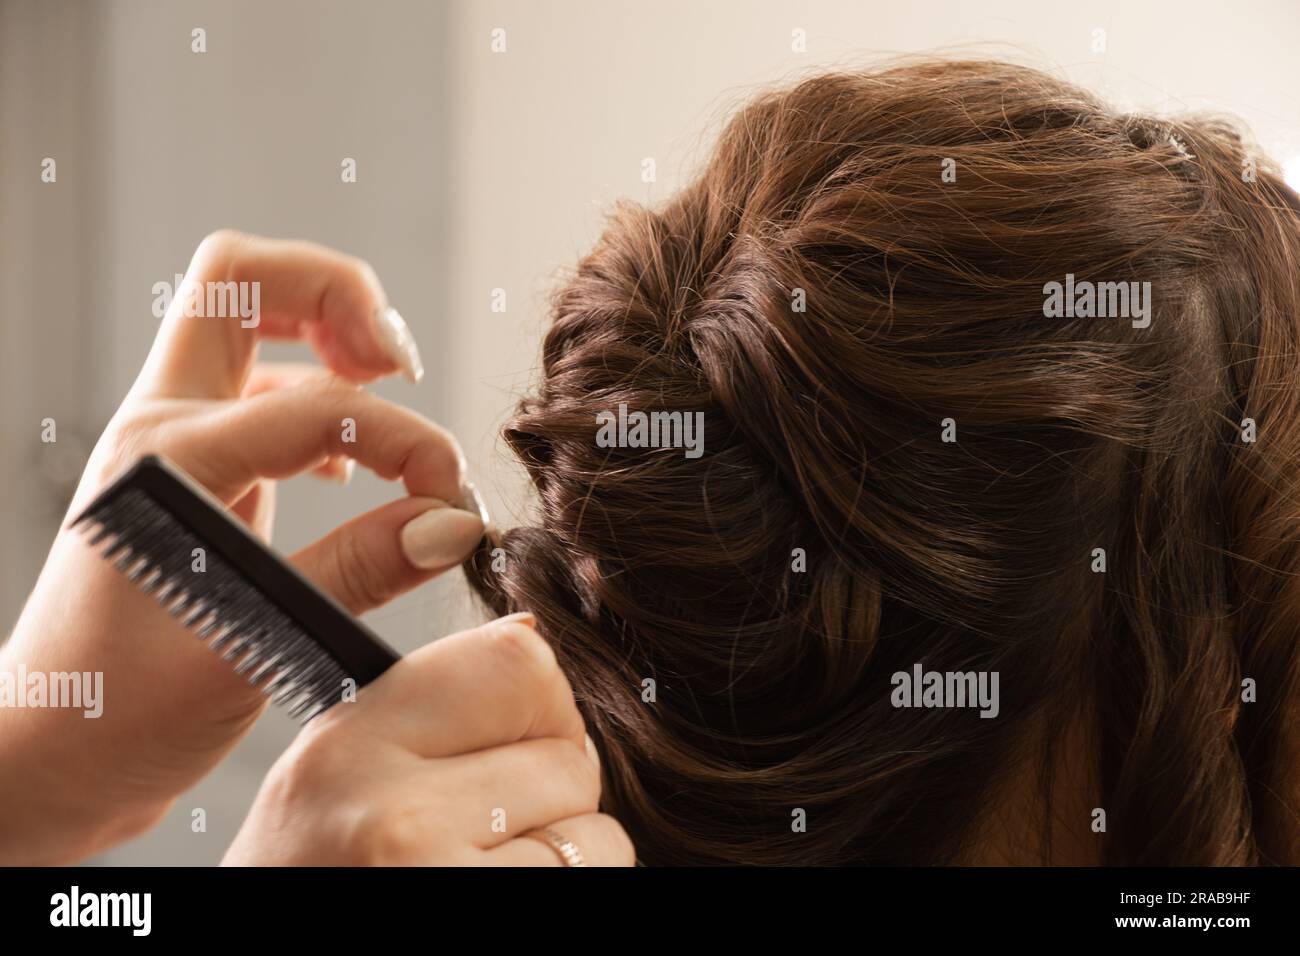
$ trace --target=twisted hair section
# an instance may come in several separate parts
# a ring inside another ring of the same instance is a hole
[[[1161,120],[1114,112],[1089,94],[1033,69],[981,61],[912,64],[876,72],[826,74],[759,97],[732,118],[699,178],[658,208],[625,203],[555,298],[538,384],[505,432],[538,492],[537,524],[498,535],[466,565],[471,581],[493,611],[532,610],[567,671],[606,766],[605,801],[650,864],[938,863],[976,860],[1010,815],[1015,860],[1059,863],[1071,838],[1090,863],[1195,865],[1300,862],[1296,721],[1300,682],[1300,467],[1297,323],[1300,319],[1300,205],[1270,165],[1219,119]],[[989,720],[968,709],[894,707],[890,677],[919,663],[929,670],[1000,674],[1001,710]],[[597,414],[620,408],[700,415],[704,452],[598,444]],[[1147,319],[1045,316],[1045,285],[1068,277],[1146,287]],[[1243,701],[1245,679],[1257,682],[1258,700]],[[1105,832],[1090,826],[1095,808],[1105,810]]]

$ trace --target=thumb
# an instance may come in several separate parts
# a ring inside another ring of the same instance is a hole
[[[389,503],[348,522],[293,556],[290,561],[307,577],[355,614],[373,609],[463,561],[481,540],[486,529],[480,517],[433,497],[408,497]]]

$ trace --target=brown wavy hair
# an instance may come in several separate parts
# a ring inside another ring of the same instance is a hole
[[[1300,201],[1230,123],[1212,119],[1164,120],[1113,111],[1087,92],[1037,71],[998,62],[922,62],[870,72],[832,72],[759,97],[732,118],[700,176],[659,208],[621,204],[598,243],[555,297],[537,394],[523,401],[505,436],[537,486],[540,523],[491,538],[466,569],[493,612],[532,610],[568,673],[605,766],[604,808],[622,820],[646,864],[1075,863],[1203,865],[1300,862],[1296,725],[1300,687]],[[1000,674],[1001,714],[986,720],[969,708],[894,708],[891,674],[923,668]],[[1151,283],[1151,320],[1045,317],[1045,283],[1081,280]],[[596,414],[627,409],[704,414],[704,449],[600,447]]]

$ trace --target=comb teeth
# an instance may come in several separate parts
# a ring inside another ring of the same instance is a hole
[[[344,680],[353,676],[278,605],[265,597],[251,580],[140,489],[129,487],[106,501],[96,502],[74,525],[144,593],[151,594],[174,616],[224,658],[238,661],[235,670],[304,723],[341,700]],[[206,570],[199,572],[192,569],[193,551],[204,549]]]

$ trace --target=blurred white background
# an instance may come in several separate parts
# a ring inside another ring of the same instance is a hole
[[[375,387],[458,433],[498,523],[508,526],[528,517],[526,487],[495,436],[533,374],[549,291],[598,234],[603,212],[615,198],[662,199],[689,177],[725,115],[760,87],[821,68],[862,66],[899,52],[1002,56],[1055,71],[1126,105],[1162,112],[1227,111],[1247,121],[1268,153],[1300,174],[1300,3],[1294,0],[1133,2],[772,0],[517,0],[370,0],[237,0],[228,3],[169,0],[0,0],[0,448],[0,620],[13,622],[35,578],[89,447],[129,386],[156,330],[152,285],[183,271],[199,239],[219,226],[325,242],[370,260],[415,333],[428,374],[419,386],[385,382]],[[209,864],[219,861],[267,768],[293,735],[296,725],[271,712],[224,766],[187,795],[153,833],[104,855],[97,863]],[[276,545],[288,553],[399,491],[361,473],[347,489],[300,478],[281,487]],[[367,618],[394,645],[405,651],[479,617],[457,572]],[[40,421],[57,420],[59,442],[41,444]],[[356,158],[358,182],[341,183],[340,162]],[[40,182],[43,158],[57,160],[57,183]],[[207,53],[191,53],[191,30],[206,29]],[[207,811],[207,833],[191,832],[191,809]],[[268,357],[301,357],[306,350],[276,345]],[[491,311],[493,289],[506,291],[506,312]],[[645,158],[655,159],[657,182],[641,181]],[[505,30],[506,52],[490,49],[496,28]],[[806,52],[793,50],[796,29],[805,31]]]

